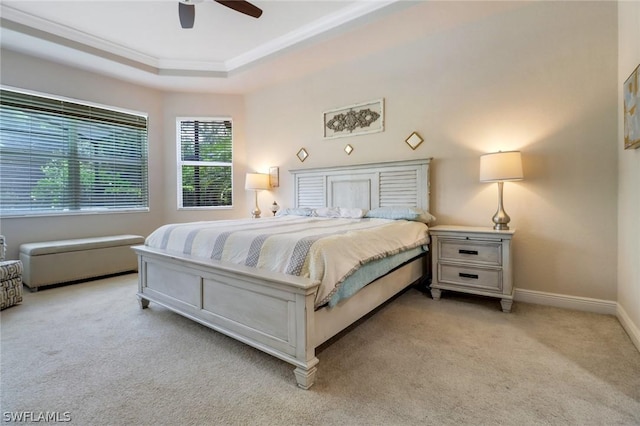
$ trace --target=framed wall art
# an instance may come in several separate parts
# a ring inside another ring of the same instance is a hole
[[[297,153],[296,155],[301,162],[304,162],[307,158],[309,154],[308,153],[305,148],[301,148]]]
[[[380,132],[384,131],[384,99],[360,103],[327,111],[323,113],[323,138],[328,139],[352,136]]]
[[[273,166],[269,168],[269,176],[270,186],[274,188],[279,187],[279,167],[275,166]]]
[[[623,84],[624,110],[624,149],[635,149],[640,148],[640,91],[639,87],[640,81],[640,66],[639,64]]]
[[[423,138],[416,132],[415,131],[404,141],[412,148],[410,149],[414,150],[423,142]]]

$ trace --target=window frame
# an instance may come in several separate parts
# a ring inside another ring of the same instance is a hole
[[[235,140],[233,119],[229,116],[181,116],[176,118],[176,177],[176,199],[178,211],[204,211],[229,210],[234,208],[235,191],[234,188],[234,140]],[[182,154],[181,123],[185,121],[229,121],[231,124],[231,152],[232,158],[230,163],[202,161],[182,161]],[[231,204],[223,206],[189,206],[185,207],[183,204],[183,181],[182,166],[219,166],[230,167],[231,185],[232,191]]]
[[[149,143],[149,113],[109,105],[42,92],[0,84],[0,90],[10,91],[26,95],[44,98],[56,101],[72,103],[77,105],[100,109],[128,115],[143,117],[146,122],[146,139],[144,148],[145,152],[144,179],[140,182],[144,184],[146,192],[146,206],[142,207],[130,207],[118,208],[96,207],[88,209],[70,209],[50,211],[44,210],[21,210],[13,212],[6,212],[0,209],[0,218],[22,218],[76,216],[116,214],[145,213],[150,212],[150,202]]]

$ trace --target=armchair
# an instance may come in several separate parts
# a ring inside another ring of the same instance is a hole
[[[22,302],[23,297],[22,278],[23,266],[20,260],[5,260],[6,245],[4,236],[0,235],[0,310],[4,309]]]

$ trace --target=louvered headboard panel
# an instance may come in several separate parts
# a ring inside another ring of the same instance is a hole
[[[290,170],[294,177],[294,206],[299,207],[356,207],[369,209],[388,206],[410,206],[423,208],[429,210],[429,196],[430,190],[429,171],[431,158],[418,160],[412,160],[320,168]]]
[[[315,207],[325,207],[325,200],[326,186],[324,176],[320,175],[307,176],[305,175],[296,176],[296,206]]]

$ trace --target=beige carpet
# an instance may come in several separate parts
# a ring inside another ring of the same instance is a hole
[[[640,355],[614,317],[518,303],[511,314],[501,313],[498,301],[447,293],[437,302],[412,288],[321,349],[317,383],[309,392],[297,388],[291,366],[155,305],[142,311],[136,301],[136,275],[128,275],[25,294],[24,303],[1,312],[1,407],[3,423],[11,413],[57,413],[62,420],[67,414],[75,425],[204,425],[208,424],[273,425],[305,424],[384,425],[424,424],[439,425],[540,425],[640,425]]]

